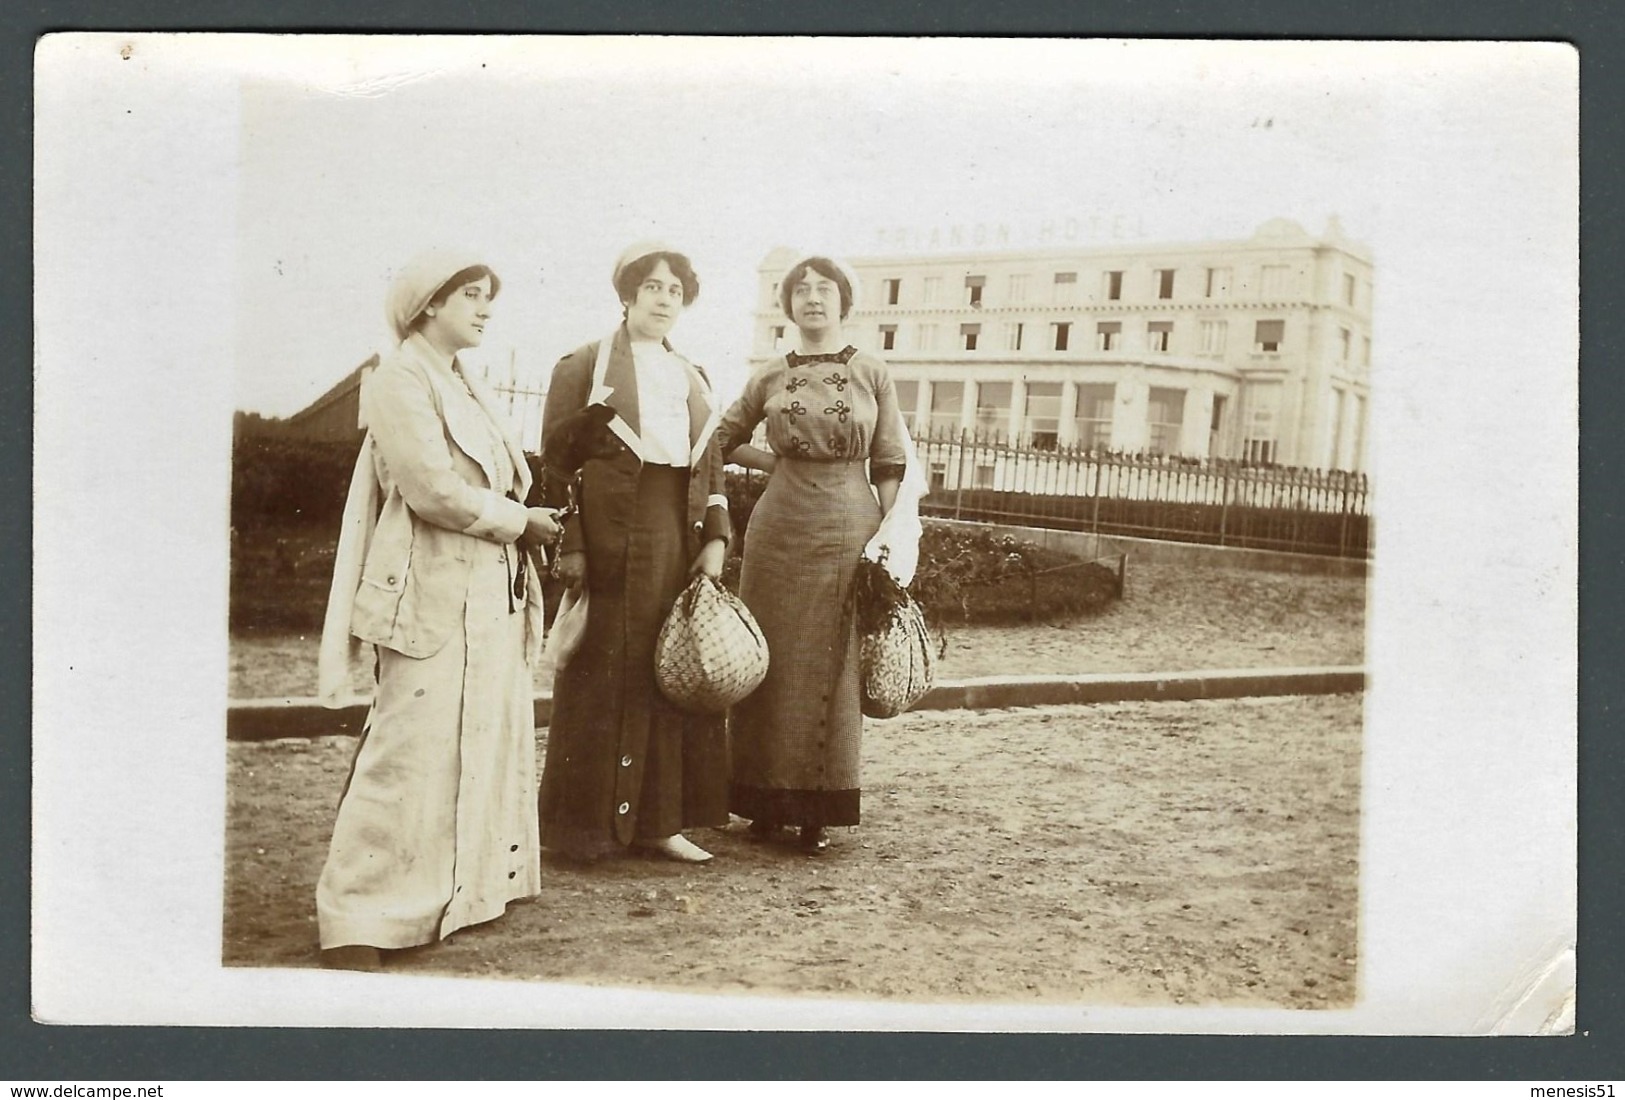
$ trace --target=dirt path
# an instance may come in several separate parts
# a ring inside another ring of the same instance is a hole
[[[818,858],[749,839],[740,823],[694,836],[719,858],[698,868],[632,857],[587,869],[546,865],[541,895],[438,946],[392,957],[393,970],[709,991],[945,1000],[1252,1004],[1311,1008],[1348,1006],[1355,994],[1361,701],[1359,695],[917,714],[869,724],[864,741],[864,826],[836,834],[833,850]],[[230,745],[225,962],[243,966],[310,966],[316,964],[313,892],[352,743],[347,737]]]

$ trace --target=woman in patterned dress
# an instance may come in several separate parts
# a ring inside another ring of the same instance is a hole
[[[857,633],[849,605],[859,557],[896,501],[908,453],[886,363],[845,343],[841,327],[852,306],[855,281],[838,262],[814,255],[795,264],[780,283],[780,307],[799,330],[799,348],[755,373],[717,430],[723,452],[735,463],[769,473],[767,488],[753,511],[745,539],[740,594],[760,624],[769,646],[770,664],[764,684],[732,712],[730,809],[763,836],[794,825],[803,849],[815,853],[828,847],[825,828],[859,823],[861,792],[859,758],[862,728]],[[769,451],[748,444],[758,425],[765,421]]]

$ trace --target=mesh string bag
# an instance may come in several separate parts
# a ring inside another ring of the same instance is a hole
[[[662,694],[681,709],[701,713],[720,713],[747,697],[765,678],[769,658],[766,640],[744,602],[702,573],[680,594],[658,634],[655,652],[656,680]]]
[[[880,561],[861,560],[854,583],[853,600],[859,635],[861,711],[870,718],[891,718],[908,710],[932,688],[938,652],[922,608],[886,569],[884,551]]]

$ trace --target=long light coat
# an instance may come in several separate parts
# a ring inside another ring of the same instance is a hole
[[[466,385],[415,336],[386,358],[364,385],[362,403],[369,434],[352,488],[328,623],[347,622],[351,635],[378,646],[380,675],[373,707],[340,808],[316,896],[322,946],[360,943],[389,949],[434,941],[456,929],[500,915],[508,901],[536,893],[540,876],[535,795],[535,728],[527,642],[540,641],[540,585],[533,561],[520,597],[514,595],[530,476],[523,454],[503,429],[495,407],[476,381]],[[378,502],[375,525],[366,523],[371,501]]]

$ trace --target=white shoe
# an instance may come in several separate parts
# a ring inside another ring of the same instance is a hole
[[[713,859],[712,854],[692,843],[679,833],[669,837],[656,839],[635,841],[635,846],[676,861],[691,863],[703,863]]]

